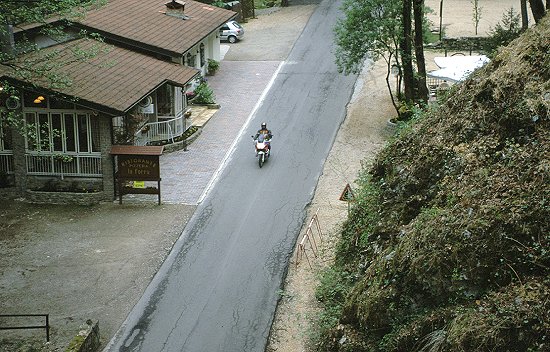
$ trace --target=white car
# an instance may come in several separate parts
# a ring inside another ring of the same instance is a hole
[[[244,29],[238,22],[234,21],[229,21],[220,28],[219,32],[220,40],[225,41],[229,41],[230,43],[234,43],[239,40],[241,40],[244,35]]]

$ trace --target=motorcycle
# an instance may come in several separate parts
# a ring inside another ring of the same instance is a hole
[[[253,135],[252,137],[255,141],[255,145],[256,157],[258,157],[258,162],[260,169],[269,157],[270,153],[270,145],[271,139],[268,139],[267,135],[261,134],[260,134],[256,140]]]

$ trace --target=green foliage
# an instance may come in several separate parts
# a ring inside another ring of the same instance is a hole
[[[211,5],[221,8],[225,8],[226,5],[224,1],[218,0],[213,2],[212,1]]]
[[[355,278],[346,271],[339,268],[328,268],[320,275],[320,283],[316,290],[316,298],[325,308],[316,320],[317,329],[315,334],[311,336],[313,344],[321,343],[323,337],[333,328],[338,324],[343,308],[343,304]]]
[[[275,0],[254,0],[254,8],[257,9],[264,9],[268,8],[273,7],[275,6],[276,2]]]
[[[547,158],[550,148],[550,119],[547,100],[550,77],[547,48],[550,25],[548,21],[531,29],[529,33],[498,52],[492,63],[452,90],[444,102],[432,110],[412,109],[415,117],[401,128],[395,138],[377,157],[372,166],[362,171],[352,212],[343,227],[330,279],[325,279],[334,290],[323,288],[318,297],[326,307],[322,337],[317,346],[324,351],[540,351],[550,349],[547,333],[550,319],[550,221],[550,187]]]
[[[4,24],[7,23],[15,25],[25,23],[45,23],[48,18],[53,15],[58,15],[63,18],[70,19],[81,18],[87,10],[99,6],[107,2],[104,0],[87,0],[83,1],[77,0],[42,0],[37,2],[2,1],[2,12],[0,12],[0,22]]]
[[[34,43],[33,38],[19,37],[12,52],[0,52],[0,65],[12,69],[12,73],[19,79],[35,84],[39,81],[42,87],[54,89],[67,86],[71,83],[64,74],[60,73],[62,67],[70,62],[79,61],[85,61],[99,54],[101,38],[96,34],[89,33],[83,30],[77,36],[93,39],[98,43],[85,48],[63,49],[55,49],[41,50]],[[0,37],[7,39],[10,35],[8,25],[14,26],[25,23],[34,23],[39,25],[39,33],[59,43],[66,41],[75,36],[68,34],[66,30],[73,21],[83,17],[86,11],[104,4],[106,0],[89,0],[85,1],[71,0],[58,1],[54,0],[43,0],[45,1],[27,2],[10,1],[2,3],[2,10],[0,14],[0,23],[5,24],[0,27]],[[58,21],[50,21],[52,16],[60,17]],[[22,53],[26,54],[24,58],[19,57]],[[65,58],[62,60],[54,60],[61,57]]]
[[[217,61],[213,59],[208,59],[207,63],[207,67],[208,73],[213,75],[219,69],[220,63]]]
[[[364,62],[367,57],[376,61],[381,57],[390,58],[396,54],[402,34],[401,13],[401,1],[395,0],[388,1],[376,0],[345,0],[343,6],[344,18],[338,20],[335,29],[336,43],[338,47],[335,54],[338,68],[340,72],[349,73],[356,73],[360,71]]]
[[[215,102],[215,98],[213,90],[209,87],[206,81],[202,81],[197,87],[194,92],[196,96],[192,99],[192,103],[197,104],[214,104]]]
[[[518,37],[521,33],[520,15],[515,12],[513,8],[511,8],[504,13],[501,21],[495,27],[490,30],[489,37],[486,42],[486,45],[484,49],[492,58],[496,54],[496,50],[500,47],[506,46],[513,40]]]
[[[81,346],[85,339],[85,337],[80,335],[76,335],[70,342],[69,345],[66,349],[65,352],[75,352],[79,351]]]

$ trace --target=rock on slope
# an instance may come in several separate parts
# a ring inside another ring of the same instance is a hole
[[[380,154],[372,167],[360,175],[361,190],[354,208],[343,229],[334,267],[325,277],[316,296],[326,307],[318,350],[332,351],[550,351],[550,251],[548,247],[550,237],[550,18],[547,19],[501,50],[489,65],[478,71],[464,83],[456,86],[440,106],[421,115],[399,133],[393,142]]]

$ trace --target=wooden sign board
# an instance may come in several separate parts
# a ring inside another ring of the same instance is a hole
[[[159,156],[151,155],[117,155],[118,177],[130,180],[138,181],[158,181],[160,178],[160,173]]]
[[[117,189],[120,205],[122,202],[122,196],[125,194],[158,194],[158,203],[161,204],[160,180],[160,165],[159,158],[163,151],[163,146],[129,146],[122,145],[118,146],[112,146],[111,150],[111,154],[116,156],[116,161],[117,169],[116,173]],[[158,181],[158,187],[145,187],[144,181]],[[127,187],[126,182],[130,182],[134,186]]]

